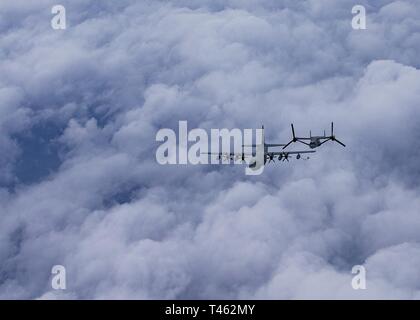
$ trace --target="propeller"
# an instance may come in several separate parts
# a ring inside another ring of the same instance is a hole
[[[290,141],[285,145],[284,145],[283,149],[287,148],[290,144],[295,142],[299,142],[306,145],[310,145],[309,144],[301,140],[303,138],[296,137],[295,133],[294,126],[295,125],[291,124],[292,133],[292,137],[293,137],[291,141]],[[311,136],[311,133],[310,134]]]
[[[268,155],[267,153],[267,159],[269,160],[269,164],[271,162],[275,162],[274,158],[274,154],[273,153],[269,153]]]
[[[289,162],[289,154],[288,153],[284,153],[283,156],[283,160],[282,161],[288,160],[286,161]]]
[[[232,156],[229,154],[226,153],[222,155],[222,159],[225,161],[232,160]]]
[[[245,156],[243,152],[242,154],[239,154],[235,155],[235,161],[241,160],[242,164],[245,160]]]
[[[331,135],[330,139],[333,141],[337,142],[338,143],[344,147],[346,147],[344,143],[343,143],[337,139],[336,138],[334,134],[334,125],[332,121],[331,124]]]
[[[287,148],[290,144],[298,141],[295,135],[295,132],[293,124],[291,124],[292,134],[292,138],[293,136],[292,140],[287,143],[283,148],[283,149]]]

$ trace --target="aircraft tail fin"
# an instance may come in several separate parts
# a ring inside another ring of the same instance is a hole
[[[262,128],[262,145],[265,145],[265,137],[264,126],[263,124],[261,130]]]

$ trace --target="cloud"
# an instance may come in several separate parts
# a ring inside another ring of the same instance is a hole
[[[63,1],[67,11],[68,29],[59,31],[50,29],[52,0],[29,5],[22,1],[1,3],[0,118],[0,298],[82,299],[95,298],[167,299],[194,298],[352,298],[419,298],[418,252],[420,211],[418,179],[420,65],[417,59],[419,30],[415,14],[420,5],[414,1],[379,1],[373,5],[363,1],[368,11],[368,30],[352,30],[351,23],[353,1],[201,1],[118,1]],[[168,127],[177,130],[180,120],[188,120],[188,128],[257,128],[264,122],[269,142],[287,142],[292,121],[299,134],[320,133],[334,120],[336,134],[348,147],[326,144],[308,161],[294,161],[268,166],[262,176],[245,176],[241,166],[160,166],[155,160],[157,130]],[[51,269],[56,263],[67,267],[67,291],[57,292],[50,287]],[[367,272],[367,290],[353,290],[351,269],[354,265],[365,265]]]

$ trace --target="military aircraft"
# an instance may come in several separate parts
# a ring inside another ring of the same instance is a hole
[[[312,149],[316,148],[328,141],[334,141],[345,147],[345,144],[340,141],[335,137],[334,132],[334,125],[332,121],[331,126],[331,134],[330,136],[326,136],[325,131],[323,136],[312,136],[311,131],[309,137],[296,137],[294,128],[293,124],[291,124],[292,134],[292,140],[283,146],[283,149],[287,148],[289,145],[295,142],[299,142],[308,146]]]
[[[257,170],[268,163],[275,162],[275,158],[281,161],[289,161],[290,155],[296,155],[296,159],[301,159],[301,154],[316,153],[312,150],[296,151],[270,151],[269,148],[287,146],[284,144],[279,144],[265,143],[265,139],[264,126],[262,126],[262,144],[244,145],[242,147],[251,147],[255,148],[256,153],[255,157],[252,153],[224,153],[220,152],[218,153],[214,153],[208,152],[203,154],[216,155],[219,160],[240,160],[243,162],[247,162],[249,167],[253,170]],[[258,157],[259,154],[264,156]]]

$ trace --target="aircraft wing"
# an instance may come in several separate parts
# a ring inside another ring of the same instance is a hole
[[[243,153],[228,153],[218,152],[220,153],[204,152],[203,154],[203,151],[201,154],[215,155],[224,156],[242,156]],[[252,154],[244,154],[244,156],[252,156]]]
[[[285,146],[285,144],[275,144],[269,143],[271,144],[267,143],[264,145],[267,147],[272,147]]]
[[[280,152],[282,151],[278,152],[279,151],[273,152],[268,152],[268,154],[276,155],[293,154],[302,154],[309,153],[313,153],[317,152],[313,150],[310,150],[306,151],[286,151]]]
[[[229,158],[233,159],[233,158],[237,159],[241,159],[244,160],[244,159],[249,157],[253,157],[253,154],[237,153],[225,153],[221,152],[217,153],[207,152],[205,152],[200,154],[204,154],[217,156],[220,159],[225,159]]]

